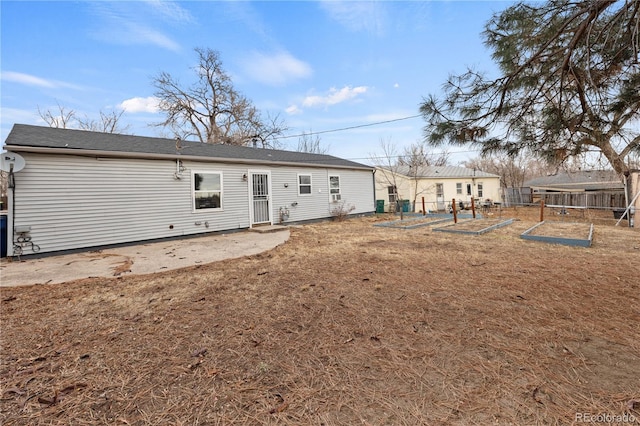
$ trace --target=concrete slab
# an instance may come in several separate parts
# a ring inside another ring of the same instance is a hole
[[[111,277],[123,275],[154,273],[233,258],[256,254],[272,249],[288,240],[290,233],[286,227],[266,233],[250,232],[238,232],[151,243],[64,255],[17,260],[3,259],[0,263],[0,286],[13,286],[39,284],[52,284],[90,277]]]

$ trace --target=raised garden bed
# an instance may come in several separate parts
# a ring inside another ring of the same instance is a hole
[[[443,217],[423,216],[418,217],[412,217],[407,219],[391,221],[379,223],[374,224],[374,226],[400,229],[411,229],[443,223],[453,219],[450,217]]]
[[[434,228],[434,231],[445,232],[468,234],[479,235],[512,224],[515,219],[472,219],[470,220],[466,220],[453,224],[438,228]]]
[[[554,244],[559,244],[573,246],[590,247],[592,243],[594,226],[593,224],[566,222],[549,222],[543,221],[530,228],[521,234],[521,238],[528,240],[539,241]]]

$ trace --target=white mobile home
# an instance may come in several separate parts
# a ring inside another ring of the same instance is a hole
[[[7,138],[5,149],[24,160],[24,168],[10,174],[7,229],[7,255],[13,256],[17,237],[37,245],[40,253],[92,248],[101,246],[248,228],[258,225],[299,222],[330,217],[338,206],[353,207],[351,215],[374,212],[374,192],[373,169],[368,166],[327,155],[224,145],[213,145],[175,140],[23,125],[15,125]],[[32,246],[24,243],[24,254],[32,254]]]

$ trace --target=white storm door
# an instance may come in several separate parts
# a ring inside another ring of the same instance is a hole
[[[251,194],[251,225],[260,224],[271,223],[270,183],[270,176],[269,172],[250,172]]]

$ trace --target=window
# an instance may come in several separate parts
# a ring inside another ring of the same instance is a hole
[[[298,181],[299,195],[311,195],[312,191],[311,182],[311,175],[305,174],[306,175],[300,174],[298,176]]]
[[[466,187],[467,185],[467,195],[470,196],[472,195],[472,188],[471,184],[467,184]]]
[[[462,183],[456,183],[456,194],[461,195],[462,195]]]
[[[193,190],[194,210],[213,209],[222,209],[222,174],[219,172],[193,172]]]
[[[388,186],[388,190],[389,202],[391,204],[396,203],[397,199],[398,199],[397,188],[396,186]]]
[[[477,184],[478,198],[482,198],[483,196],[483,183],[479,183]]]
[[[330,198],[332,202],[336,202],[341,200],[340,185],[340,177],[336,175],[331,175],[333,176],[329,176],[329,184]]]
[[[443,183],[437,183],[436,186],[436,194],[438,198],[444,197]]]

